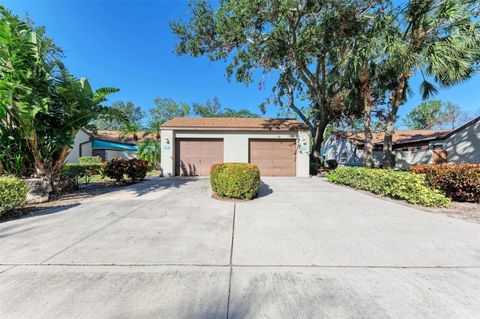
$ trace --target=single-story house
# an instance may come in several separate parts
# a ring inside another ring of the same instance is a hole
[[[103,131],[91,132],[81,128],[74,139],[74,143],[70,152],[66,159],[66,162],[73,163],[78,162],[80,156],[99,156],[104,162],[119,157],[127,159],[134,158],[137,151],[137,144],[146,138],[146,134],[143,132],[138,132],[138,140],[136,141],[130,136],[123,138],[121,132],[117,131]]]
[[[294,119],[237,118],[176,118],[163,124],[161,128],[161,168],[164,176],[176,176],[209,175],[211,164],[226,162],[233,162],[254,163],[258,165],[262,176],[298,176],[305,177],[309,175],[310,132],[308,127]]]
[[[394,133],[393,140],[393,150],[395,154],[395,168],[405,170],[412,165],[448,162],[453,163],[480,163],[480,116],[453,130],[399,130]],[[331,135],[323,144],[321,153],[325,160],[335,160],[341,165],[359,166],[363,165],[364,155],[364,145],[365,137],[364,132],[338,132]],[[373,132],[374,155],[374,166],[380,166],[382,161],[384,136],[384,132]]]

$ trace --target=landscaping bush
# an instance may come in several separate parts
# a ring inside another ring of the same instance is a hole
[[[133,182],[139,181],[144,179],[147,173],[149,166],[147,161],[139,159],[132,159],[128,161],[128,165],[127,167],[126,174],[131,180]]]
[[[102,159],[98,156],[83,156],[79,158],[79,164],[87,164],[98,163],[98,164],[102,162]]]
[[[0,178],[0,215],[7,211],[17,207],[22,207],[25,203],[26,197],[28,192],[28,188],[24,180],[9,176],[4,176]]]
[[[328,173],[327,177],[330,182],[347,185],[351,187],[368,191],[384,196],[405,200],[410,203],[426,206],[449,207],[451,201],[437,190],[430,189],[427,185],[424,176],[407,172],[398,172],[390,170],[361,168],[362,167],[339,167],[334,171]]]
[[[249,200],[255,197],[258,193],[260,185],[260,171],[256,164],[242,163],[224,163],[213,165],[210,172],[211,186],[214,193],[219,196],[237,199],[245,199]]]
[[[128,160],[121,158],[117,158],[109,161],[105,164],[103,171],[104,175],[117,181],[118,182],[125,181],[125,174],[130,178],[132,182],[136,182],[145,178],[148,168],[148,162],[138,159],[134,159]]]
[[[445,193],[447,196],[456,201],[473,201],[480,202],[480,164],[439,164],[435,165],[424,165],[412,166],[409,171],[416,174],[424,174],[427,184],[432,188],[438,189]]]
[[[86,163],[82,164],[70,163],[65,164],[62,168],[62,178],[72,181],[77,189],[80,181],[80,178],[84,178],[85,182],[89,183],[92,175],[97,175],[101,174],[103,165],[101,163],[97,163],[91,162],[93,163]]]
[[[118,182],[123,181],[125,181],[124,176],[125,175],[128,168],[128,160],[121,158],[117,158],[109,161],[105,163],[104,169],[103,172],[104,176],[106,176],[113,179]]]

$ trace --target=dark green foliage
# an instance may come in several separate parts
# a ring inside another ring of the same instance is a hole
[[[247,118],[256,118],[260,117],[259,115],[250,111],[246,109],[241,109],[237,110],[230,108],[223,108],[218,99],[215,95],[212,100],[209,100],[205,103],[192,103],[193,110],[195,114],[201,117],[224,117]]]
[[[88,184],[92,175],[96,175],[101,174],[103,167],[102,163],[96,163],[93,162],[89,163],[79,164],[73,163],[69,163],[65,164],[62,168],[62,178],[72,182],[75,188],[78,188],[79,183],[81,178]]]
[[[112,88],[102,88],[94,91],[86,79],[78,79],[70,73],[62,62],[62,51],[46,35],[45,28],[41,27],[37,28],[27,21],[23,21],[0,5],[0,147],[7,150],[0,160],[0,171],[5,170],[23,176],[36,175],[52,182],[61,176],[61,170],[77,132],[102,114],[108,114],[110,109],[102,104],[110,94],[119,90]],[[17,145],[11,145],[12,138]]]
[[[224,163],[220,164],[216,164],[212,166],[210,175],[212,191],[217,195],[223,197],[237,199],[244,199],[249,200],[254,198],[258,193],[260,185],[260,171],[257,165],[248,163]]]
[[[28,191],[26,183],[22,180],[14,177],[9,176],[0,177],[0,215],[7,211],[17,207],[22,207],[25,203],[26,198]]]
[[[106,176],[115,180],[118,182],[125,182],[125,175],[129,177],[132,182],[140,181],[144,179],[148,170],[148,162],[143,160],[138,159],[134,159],[128,160],[121,158],[117,158],[109,161],[105,164],[103,171],[104,176]]]
[[[103,172],[104,176],[106,176],[118,182],[125,181],[124,176],[127,170],[128,166],[128,160],[121,158],[117,158],[109,161],[105,163],[104,169]]]
[[[140,181],[144,179],[147,173],[148,169],[148,162],[144,160],[138,159],[130,159],[129,161],[128,159],[128,164],[126,172],[126,175],[130,178],[132,182],[135,182]]]
[[[146,139],[138,144],[138,150],[137,154],[138,158],[144,160],[148,162],[150,168],[158,168],[160,164],[160,153],[161,155],[160,143],[154,140]]]
[[[176,117],[184,117],[190,115],[190,106],[186,103],[182,102],[178,102],[170,98],[155,98],[154,101],[155,107],[149,110],[151,118],[155,121],[162,123],[166,122]]]
[[[427,186],[423,175],[419,175],[406,172],[398,172],[390,170],[361,168],[359,167],[338,167],[336,170],[328,173],[327,177],[330,182],[347,185],[351,187],[368,191],[377,194],[388,197],[405,200],[410,203],[426,206],[450,207],[450,200],[440,193],[440,191],[431,189]]]
[[[443,164],[439,165],[424,165],[414,166],[410,168],[410,172],[417,174],[424,174],[427,182],[430,187],[441,190],[443,192],[449,197],[456,201],[463,201],[480,202],[480,164]]]
[[[131,123],[140,124],[144,116],[145,115],[140,106],[135,105],[134,103],[130,101],[126,102],[122,101],[117,101],[112,104],[111,109],[111,114],[107,114],[103,115],[92,123],[96,129],[101,130],[121,130],[125,122],[126,123]]]

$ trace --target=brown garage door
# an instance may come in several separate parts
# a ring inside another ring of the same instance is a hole
[[[254,139],[256,140],[250,140],[249,145],[249,161],[258,165],[262,176],[296,176],[296,140],[266,140],[264,139],[260,140]]]
[[[212,164],[218,163],[222,163],[224,155],[223,139],[176,139],[175,153],[176,153],[175,157],[176,161],[175,164],[176,176],[202,176],[209,175]]]

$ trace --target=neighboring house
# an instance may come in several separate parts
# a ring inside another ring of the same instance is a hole
[[[164,176],[195,175],[209,175],[211,165],[216,163],[229,162],[235,162],[254,163],[258,165],[262,176],[309,176],[310,133],[309,128],[297,120],[289,119],[235,118],[176,118],[165,123],[161,128],[161,168]]]
[[[121,136],[121,132],[117,131],[106,131],[90,132],[82,128],[76,135],[70,152],[66,159],[66,162],[74,163],[78,161],[79,157],[86,156],[99,156],[104,162],[119,157],[129,159],[134,158],[137,151],[137,143],[140,142],[146,138],[144,132],[138,132],[139,141],[135,141],[132,137],[126,137],[124,140]]]
[[[480,116],[453,130],[400,130],[395,132],[393,138],[393,148],[395,155],[395,168],[405,170],[412,165],[448,162],[455,163],[480,163]],[[335,160],[342,165],[359,166],[363,165],[364,157],[364,133],[339,132],[333,134],[324,142],[321,153],[325,160]],[[374,160],[374,166],[381,166],[384,136],[384,132],[373,132],[373,138],[374,150],[373,154]]]

